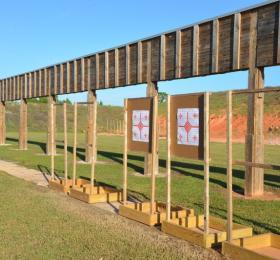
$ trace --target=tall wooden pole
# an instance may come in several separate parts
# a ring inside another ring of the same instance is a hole
[[[0,104],[0,145],[4,145],[6,141],[6,106],[4,101],[1,101]]]
[[[54,108],[55,104],[53,102],[51,105],[51,113],[52,113],[51,117],[51,121],[50,125],[51,129],[51,141],[50,139],[51,143],[50,145],[51,157],[51,180],[54,180],[55,174],[54,166],[55,168],[54,153],[55,140],[55,136],[54,134],[55,130],[54,121]]]
[[[227,240],[230,241],[232,240],[232,220],[233,222],[232,215],[233,206],[232,197],[232,92],[228,90],[227,95]]]
[[[55,107],[56,101],[56,97],[55,95],[52,95],[48,96],[48,116],[47,143],[47,154],[50,155],[53,153],[56,154],[56,149],[55,136],[53,139],[52,135],[55,135],[56,130],[55,132],[56,126],[56,105]],[[54,139],[55,146],[52,145],[52,140]],[[53,123],[53,127],[52,125]]]
[[[76,183],[76,178],[77,158],[76,149],[77,151],[77,103],[74,103],[74,126],[73,128],[74,132],[73,149],[73,170],[72,179],[73,187],[75,187]]]
[[[65,187],[67,187],[68,177],[68,146],[67,125],[67,104],[68,103],[64,102],[63,107],[63,111],[64,129],[64,181]]]
[[[150,214],[153,214],[155,211],[155,203],[156,183],[156,168],[158,164],[158,158],[156,157],[157,151],[157,123],[158,103],[158,97],[157,95],[153,97],[153,108],[152,115],[153,113],[152,120],[152,138],[151,136],[152,144],[152,158],[151,177],[151,199]]]
[[[167,159],[166,163],[167,173],[166,179],[167,191],[166,212],[166,220],[168,221],[170,220],[171,206],[171,145],[170,126],[170,97],[168,94],[167,101],[167,134],[166,138],[167,146]]]
[[[96,95],[95,98],[93,101],[93,111],[92,128],[92,138],[91,136],[92,141],[92,145],[91,150],[92,150],[91,155],[91,187],[90,191],[92,195],[93,193],[94,188],[95,172],[95,166],[97,158],[96,145],[97,127],[96,121],[97,119],[97,106]]]
[[[246,153],[245,157],[247,162],[263,163],[264,159],[264,147],[263,124],[263,113],[264,93],[260,93],[256,94],[248,94],[248,109],[247,124],[246,147]],[[256,57],[257,35],[257,12],[251,14],[251,20],[250,24],[251,36],[249,42],[249,66],[248,89],[262,89],[264,86],[264,68],[256,68]],[[247,166],[245,176],[245,196],[254,196],[263,194],[264,186],[264,171],[262,168],[258,168]]]
[[[207,235],[209,232],[209,94],[207,91],[204,96],[204,186],[205,184],[204,191],[204,233]]]
[[[125,99],[124,102],[124,135],[123,160],[123,203],[126,204],[127,202],[127,146],[128,142],[127,131],[127,116],[128,118],[127,111],[127,99]]]
[[[19,135],[19,149],[22,150],[27,150],[27,101],[26,99],[22,99],[21,101],[20,108],[20,118]]]
[[[96,149],[93,149],[93,144],[94,140],[92,139],[96,138],[94,134],[93,136],[93,129],[94,127],[97,128],[94,124],[96,124],[96,118],[94,117],[95,111],[93,110],[97,109],[97,104],[96,106],[97,100],[96,90],[89,90],[88,93],[88,106],[87,104],[88,109],[87,122],[86,141],[86,152],[85,161],[89,163],[91,163],[93,157],[93,153],[95,153],[94,155],[96,158],[96,153],[97,153]]]

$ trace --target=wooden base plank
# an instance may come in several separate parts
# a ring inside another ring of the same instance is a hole
[[[111,202],[122,201],[122,192],[118,190],[105,186],[100,186],[94,187],[92,194],[90,192],[90,185],[87,184],[86,186],[71,188],[69,192],[69,196],[74,198],[91,204],[91,203],[106,202]]]
[[[150,209],[151,203],[149,202],[143,202],[141,203],[129,203],[125,205],[120,205],[119,209],[119,213],[120,215],[134,220],[150,226],[159,225],[163,222],[162,221],[166,219],[166,204],[164,203],[156,202],[155,208],[156,210],[154,214],[150,214]],[[175,221],[175,219],[182,218],[188,216],[193,216],[194,212],[193,209],[188,209],[180,207],[176,206],[178,207],[172,207],[171,210],[171,220]]]
[[[204,247],[209,248],[226,240],[227,239],[226,226],[226,221],[222,219],[210,216],[209,221],[209,235],[204,235],[203,224],[204,215],[200,215],[198,216],[189,216],[185,218],[180,219],[177,221],[172,221],[168,222],[163,220],[162,227],[162,231],[166,233]],[[252,228],[237,224],[233,224],[233,238],[241,238],[245,237],[252,236]]]
[[[70,189],[72,186],[72,180],[67,180],[67,186],[65,186],[65,180],[63,179],[57,179],[55,180],[50,180],[49,182],[49,186],[50,188],[61,192],[68,193]],[[76,184],[79,188],[80,187],[89,183],[89,181],[84,179],[78,179],[76,180]]]
[[[222,243],[222,253],[226,256],[234,260],[240,259],[249,260],[253,259],[256,260],[263,260],[280,259],[280,236],[275,234],[268,233],[266,234],[258,235],[250,237],[244,238],[236,239],[230,242],[226,241]]]

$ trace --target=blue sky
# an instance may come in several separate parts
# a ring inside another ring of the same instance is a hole
[[[101,1],[89,0],[56,0],[40,1],[36,0],[14,1],[8,1],[0,0],[1,5],[0,28],[1,37],[0,46],[0,78],[21,73],[111,47],[186,25],[262,2],[255,0],[237,0],[233,1],[215,0],[187,1],[183,0],[140,0],[136,1],[122,0]],[[241,88],[247,88],[247,71],[227,74],[159,83],[159,90],[173,94],[193,92],[208,90],[214,91],[226,89]],[[145,85],[120,88],[112,90],[104,90],[98,91],[98,99],[102,100],[104,104],[110,104],[119,105],[123,103],[123,99],[129,97],[139,97],[145,95]],[[279,79],[280,67],[266,68],[265,85],[280,85]],[[86,93],[69,95],[72,100],[86,100]]]

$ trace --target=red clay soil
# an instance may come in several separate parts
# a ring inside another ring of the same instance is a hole
[[[270,144],[280,144],[280,116],[276,114],[275,115],[271,114],[266,114],[264,117],[264,127],[265,143]],[[226,115],[210,115],[210,135],[211,141],[221,142],[225,142],[226,136]],[[244,143],[245,139],[246,132],[247,126],[247,116],[234,116],[232,124],[233,134],[233,141],[236,142]],[[158,120],[159,122],[160,134],[161,138],[166,136],[166,116],[161,115]]]

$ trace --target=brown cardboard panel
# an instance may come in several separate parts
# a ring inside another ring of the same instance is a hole
[[[170,97],[170,123],[171,127],[170,131],[171,139],[171,154],[176,156],[193,159],[198,159],[203,160],[204,154],[204,93],[200,94],[191,94],[175,95]],[[189,145],[177,144],[177,108],[199,108],[199,146]]]
[[[148,153],[151,152],[152,128],[153,108],[153,98],[149,97],[145,98],[138,98],[128,99],[127,106],[128,120],[127,124],[128,130],[127,132],[128,136],[128,150],[131,151],[136,151]],[[133,110],[148,110],[150,111],[149,116],[149,142],[145,142],[135,141],[132,140],[132,116]]]

